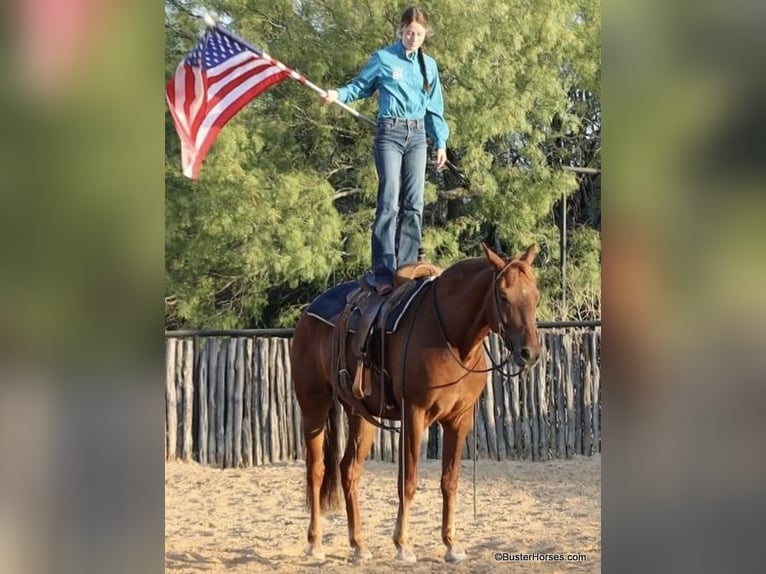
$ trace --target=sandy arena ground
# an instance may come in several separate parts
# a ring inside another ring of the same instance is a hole
[[[391,573],[403,570],[414,573],[453,572],[601,572],[601,456],[542,462],[479,461],[477,468],[477,518],[473,519],[472,461],[463,461],[458,492],[458,537],[469,557],[458,565],[444,563],[445,548],[440,537],[441,520],[440,461],[428,461],[420,464],[419,487],[414,500],[410,536],[418,562],[411,566],[394,560],[395,549],[391,538],[397,509],[396,464],[370,461],[365,464],[360,490],[363,527],[373,559],[360,565],[350,562],[352,552],[348,544],[345,510],[324,517],[325,562],[315,562],[304,556],[309,515],[304,508],[304,462],[236,470],[220,470],[191,463],[165,463],[165,570],[171,574],[279,572],[366,572]],[[587,561],[551,561],[499,562],[494,559],[495,552],[560,554],[578,553],[587,555]]]

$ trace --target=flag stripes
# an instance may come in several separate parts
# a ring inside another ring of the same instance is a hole
[[[182,169],[185,176],[196,180],[202,162],[223,126],[250,101],[274,85],[293,75],[293,71],[270,58],[265,58],[259,53],[229,35],[217,26],[206,32],[202,40],[178,66],[174,75],[166,84],[166,97],[181,143]]]

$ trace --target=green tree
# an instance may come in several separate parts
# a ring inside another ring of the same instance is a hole
[[[600,168],[600,14],[596,0],[533,0],[505,2],[478,1],[426,3],[435,33],[425,47],[438,61],[444,86],[447,120],[451,128],[450,153],[470,183],[456,190],[448,174],[430,174],[426,192],[424,243],[431,261],[446,266],[463,257],[480,254],[479,241],[488,241],[510,254],[535,241],[541,246],[537,273],[543,294],[540,318],[598,315],[600,291],[600,218],[600,193],[595,197],[591,181],[561,167],[575,165]],[[166,115],[166,326],[233,327],[292,325],[302,307],[325,287],[362,274],[369,266],[369,232],[374,213],[377,181],[371,152],[372,132],[336,106],[326,107],[313,92],[287,80],[254,100],[224,128],[206,159],[197,183],[180,176],[180,152],[172,121]],[[326,88],[341,85],[355,76],[375,49],[392,42],[404,4],[374,0],[277,1],[221,1],[210,5],[242,36]],[[166,1],[166,73],[168,78],[202,27],[196,2]],[[572,197],[569,221],[568,310],[558,308],[561,292],[558,202],[564,196]],[[375,116],[375,98],[353,104],[363,114]]]

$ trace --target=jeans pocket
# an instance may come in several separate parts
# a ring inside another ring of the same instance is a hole
[[[377,124],[376,132],[376,136],[377,135],[385,136],[393,133],[397,131],[397,126],[393,122],[387,121],[382,121]]]
[[[414,147],[419,147],[427,145],[427,138],[425,128],[421,128],[416,130],[413,134],[412,139],[412,143]]]
[[[391,147],[398,148],[406,144],[406,132],[402,130],[400,126],[381,124],[377,128],[374,140],[375,145],[377,148],[386,147]]]

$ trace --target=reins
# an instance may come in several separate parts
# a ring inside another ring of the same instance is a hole
[[[404,343],[404,351],[401,374],[402,388],[402,395],[400,405],[400,428],[380,426],[386,430],[400,431],[400,447],[399,451],[400,463],[400,477],[402,492],[404,488],[406,472],[405,423],[405,380],[408,350],[413,330],[420,307],[426,296],[424,296],[418,299],[411,319],[408,328]],[[503,368],[513,356],[512,352],[501,362],[496,362],[485,340],[483,346],[486,354],[492,366],[486,369],[473,369],[466,366],[454,352],[446,334],[444,323],[438,305],[436,292],[439,276],[432,281],[431,287],[433,304],[438,326],[447,348],[453,358],[465,371],[473,373],[487,373],[491,371],[499,371],[504,378],[510,378],[524,372],[523,366],[518,372],[510,374],[504,372]],[[510,262],[493,277],[492,283],[493,295],[498,322],[498,330],[501,337],[506,329],[504,320],[500,310],[499,297],[497,282],[510,265]],[[476,474],[477,452],[476,417],[477,403],[474,403],[474,437],[473,460],[473,505],[474,519],[476,519]],[[384,362],[384,356],[380,360]]]
[[[405,449],[405,435],[404,431],[405,419],[405,390],[406,388],[405,381],[407,358],[410,340],[417,315],[425,296],[419,298],[414,311],[413,316],[410,322],[404,344],[404,353],[402,361],[401,381],[402,393],[400,408],[400,450],[399,454],[400,462],[401,493],[405,491],[405,466],[406,462]],[[432,282],[432,287],[435,288],[436,278]]]
[[[498,363],[487,346],[486,340],[483,341],[483,346],[486,354],[492,366],[486,369],[474,369],[467,367],[455,353],[448,339],[436,297],[436,284],[439,278],[434,281],[432,292],[432,300],[438,326],[441,334],[452,357],[465,371],[473,373],[487,373],[493,371],[499,371],[503,377],[507,379],[519,375],[525,370],[523,366],[515,373],[507,373],[502,369],[510,360],[513,354],[512,352],[502,361]],[[506,266],[501,269],[494,277],[492,282],[493,298],[498,319],[498,333],[501,337],[505,329],[504,321],[500,312],[497,282],[502,275],[508,268],[512,264],[509,262]]]
[[[506,374],[503,368],[513,356],[512,349],[503,362],[497,363],[488,347],[485,338],[483,345],[486,354],[492,366],[486,369],[473,369],[466,366],[454,352],[447,336],[442,317],[438,305],[436,294],[436,288],[437,278],[434,282],[432,289],[432,299],[438,326],[448,350],[453,358],[465,371],[473,373],[487,373],[491,371],[499,371],[502,377],[506,379],[519,375],[524,371],[524,366],[516,373]],[[476,479],[477,455],[477,431],[476,424],[478,405],[478,400],[473,404],[473,431],[473,513],[475,521],[477,514]],[[492,281],[493,299],[498,321],[498,334],[502,337],[505,327],[503,316],[500,311],[499,296],[497,282],[513,262],[509,262],[494,276]]]

